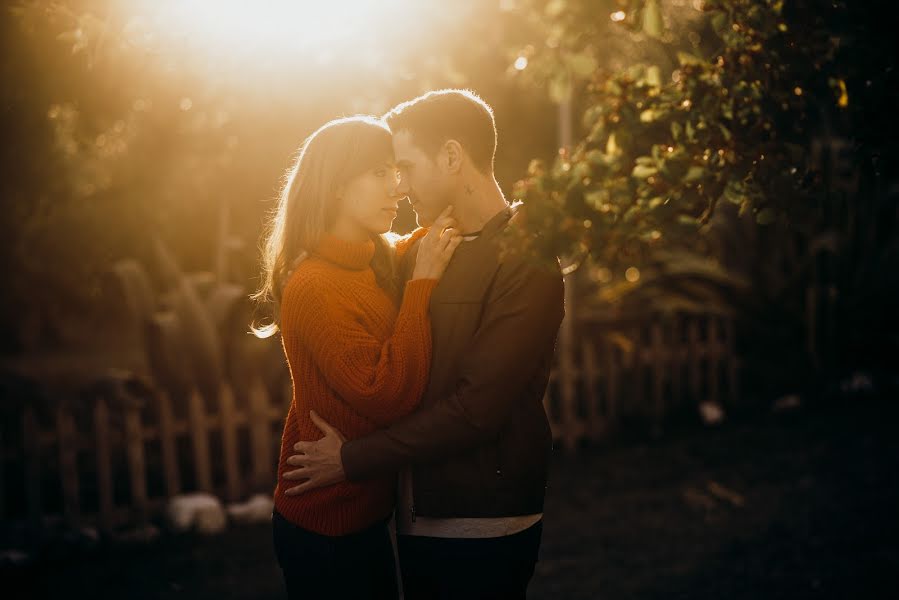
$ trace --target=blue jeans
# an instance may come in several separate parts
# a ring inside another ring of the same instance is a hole
[[[405,600],[436,599],[524,599],[537,561],[543,526],[542,520],[522,532],[495,538],[469,539],[398,535],[397,540]]]
[[[388,599],[395,600],[399,597],[393,550],[386,521],[359,532],[342,536],[326,536],[306,530],[290,522],[274,509],[272,517],[273,539],[276,556],[283,573],[289,599],[330,598]]]

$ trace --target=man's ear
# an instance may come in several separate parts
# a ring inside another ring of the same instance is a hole
[[[464,154],[461,144],[458,141],[451,139],[444,143],[443,151],[444,165],[447,172],[453,174],[458,173],[461,168]]]

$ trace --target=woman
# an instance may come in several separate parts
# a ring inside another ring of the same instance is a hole
[[[294,468],[286,464],[296,442],[323,437],[309,416],[312,409],[350,439],[366,434],[413,411],[428,380],[431,346],[428,306],[430,295],[461,239],[453,230],[449,210],[421,238],[413,275],[401,295],[393,261],[410,246],[411,238],[400,240],[392,247],[385,236],[397,213],[399,179],[394,165],[390,131],[384,123],[372,117],[352,117],[329,122],[308,138],[289,173],[264,246],[263,286],[254,296],[272,303],[279,321],[254,331],[262,338],[280,330],[293,384],[293,397],[283,431],[273,514],[274,545],[290,597],[398,597],[393,556],[387,525],[395,500],[395,481],[389,480],[338,484],[296,496],[285,496],[284,489],[298,483],[282,480],[282,472]]]

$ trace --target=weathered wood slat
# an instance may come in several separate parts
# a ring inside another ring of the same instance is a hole
[[[700,347],[699,323],[696,318],[692,317],[688,319],[687,330],[688,336],[689,376],[690,392],[692,401],[697,403],[702,401],[701,394],[701,355],[699,351]]]
[[[167,495],[172,496],[181,493],[181,479],[177,456],[177,438],[178,434],[172,409],[171,398],[166,391],[162,390],[157,393],[156,398],[158,414],[160,447],[162,456],[163,474]],[[185,425],[182,429],[185,433],[187,429]]]
[[[117,427],[118,405],[113,409],[108,398],[99,398],[91,405],[93,428],[92,434],[78,434],[73,414],[59,406],[50,414],[56,421],[49,427],[40,427],[35,407],[25,404],[22,415],[24,447],[16,453],[4,448],[4,456],[24,456],[26,509],[33,528],[39,528],[43,511],[41,486],[45,470],[59,462],[64,517],[71,523],[97,522],[104,533],[127,521],[146,523],[151,512],[164,506],[167,498],[183,492],[182,471],[193,467],[196,477],[191,489],[221,494],[229,500],[236,500],[248,490],[271,490],[274,485],[275,454],[281,430],[273,425],[283,423],[291,388],[286,383],[285,398],[271,398],[261,378],[250,383],[242,410],[227,382],[210,410],[197,390],[186,396],[186,417],[176,418],[172,398],[162,391],[153,398],[154,406],[145,414],[135,405],[124,407],[124,428]],[[575,332],[597,331],[597,327],[583,328],[567,321],[567,337],[561,345],[543,402],[555,440],[572,452],[583,439],[599,440],[612,429],[624,411],[640,413],[658,424],[682,396],[701,400],[734,400],[738,391],[738,360],[735,355],[733,320],[715,316],[693,316],[639,324],[633,320],[590,338],[573,336]],[[95,456],[99,507],[82,507],[79,502],[78,455],[82,451]],[[159,440],[164,497],[148,497],[148,475],[145,445]],[[114,497],[117,451],[124,447],[131,493],[128,505],[117,506]],[[209,435],[221,431],[223,453],[214,460],[223,462],[224,481],[215,481]],[[248,473],[241,472],[238,431],[247,426],[251,456]],[[187,436],[190,446],[189,456],[179,454],[179,436]],[[45,461],[43,452],[58,452],[58,461]]]
[[[194,465],[198,490],[212,493],[213,489],[208,432],[206,422],[206,413],[203,399],[198,390],[193,389],[188,396],[188,408],[190,432],[193,451]]]
[[[39,428],[34,407],[26,404],[23,414],[23,435],[25,454],[25,470],[26,502],[28,522],[32,531],[39,531],[41,527],[42,504],[41,489],[41,468],[40,445],[38,441]]]
[[[658,322],[653,322],[650,329],[651,335],[650,343],[652,359],[650,365],[652,376],[652,418],[656,428],[660,428],[665,413],[664,396],[664,387],[665,383],[667,355],[664,343],[662,325]]]
[[[589,437],[594,441],[598,441],[604,430],[603,416],[601,412],[600,399],[597,391],[600,376],[596,363],[595,349],[593,340],[582,340],[581,348],[583,381],[583,387],[586,396],[588,425],[587,429]]]
[[[223,456],[226,484],[226,498],[232,502],[238,500],[241,493],[241,483],[239,471],[239,464],[237,435],[235,427],[235,401],[231,386],[224,382],[220,385],[218,398],[220,413],[220,422],[219,426],[222,436]]]
[[[106,398],[100,396],[94,404],[94,434],[96,453],[95,451],[99,502],[99,511],[98,522],[101,531],[107,534],[111,532],[114,526],[114,511],[115,511],[113,490],[112,455],[109,431],[109,406]]]
[[[80,512],[79,486],[77,464],[77,451],[74,447],[75,429],[74,419],[66,403],[62,403],[56,407],[55,414],[58,447],[59,473],[63,496],[64,517],[67,524],[72,527],[77,525]]]
[[[262,379],[254,378],[249,387],[248,409],[249,413],[249,426],[252,466],[252,486],[257,489],[271,482],[273,474],[274,464],[271,449],[271,438],[272,434],[270,405],[270,401]]]
[[[617,423],[618,417],[618,408],[620,400],[619,395],[620,368],[619,349],[612,345],[608,345],[606,361],[605,361],[607,377],[606,384],[606,408],[608,421],[613,425]]]
[[[709,357],[707,362],[708,370],[708,398],[711,402],[720,403],[720,383],[719,370],[721,367],[723,355],[720,335],[718,318],[713,316],[709,320],[707,346],[709,350]]]
[[[576,378],[574,363],[574,333],[573,328],[575,316],[573,312],[567,312],[563,319],[558,338],[558,366],[560,374],[560,411],[559,418],[562,431],[562,439],[565,449],[570,452],[575,451],[578,438],[578,431],[579,419],[577,413]],[[566,306],[571,306],[574,295],[574,275],[565,276],[565,286],[564,293]]]
[[[736,353],[735,346],[735,326],[733,318],[728,318],[725,322],[725,342],[726,346],[725,353],[727,357],[728,395],[730,402],[735,406],[739,405],[741,400],[738,379],[739,360]]]
[[[146,468],[144,442],[141,435],[141,420],[140,409],[136,406],[126,406],[124,416],[126,439],[125,445],[129,474],[131,493],[131,501],[136,521],[140,524],[148,523],[149,512],[146,481],[147,477]]]

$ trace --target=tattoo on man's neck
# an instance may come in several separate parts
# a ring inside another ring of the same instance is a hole
[[[474,190],[470,185],[466,184],[465,188],[466,194],[470,196],[473,195],[474,191]]]

